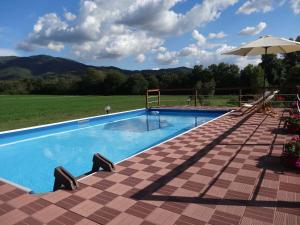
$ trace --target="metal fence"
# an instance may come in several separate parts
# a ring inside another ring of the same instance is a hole
[[[245,103],[250,103],[261,97],[262,94],[253,94],[249,93],[249,89],[245,88],[222,88],[218,89],[214,89],[216,94],[201,94],[201,90],[193,89],[163,89],[147,90],[146,95],[146,108],[157,106],[201,106],[234,107],[238,107]],[[271,102],[272,106],[278,108],[285,108],[291,106],[292,102],[296,100],[296,94],[287,94],[279,92],[273,99]],[[272,88],[273,90],[277,88]]]

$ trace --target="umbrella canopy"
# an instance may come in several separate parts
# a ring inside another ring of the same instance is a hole
[[[260,55],[285,53],[289,53],[293,52],[300,51],[300,42],[292,41],[284,38],[274,37],[269,35],[267,36],[263,36],[256,40],[229,51],[221,54],[226,55],[230,55],[249,56]],[[264,81],[263,88],[265,92],[266,89],[266,74],[264,74]],[[264,99],[265,97],[265,93],[264,91],[263,94]]]
[[[276,37],[270,36],[263,36],[263,37],[234,49],[227,52],[222,53],[222,54],[227,55],[231,55],[248,56],[255,55],[274,54],[285,53],[289,53],[297,51],[300,51],[300,42],[293,41],[283,38]]]

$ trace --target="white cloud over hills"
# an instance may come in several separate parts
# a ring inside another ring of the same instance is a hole
[[[27,51],[33,51],[41,48],[45,48],[57,51],[61,51],[67,46],[71,49],[73,53],[80,58],[96,60],[106,58],[120,58],[130,56],[136,57],[138,62],[144,62],[146,58],[145,54],[164,45],[166,38],[190,32],[197,28],[201,27],[212,21],[216,20],[225,9],[230,6],[235,4],[238,0],[204,0],[202,3],[196,4],[188,11],[184,14],[175,12],[172,8],[184,0],[124,0],[120,1],[116,0],[109,1],[103,0],[80,0],[80,9],[78,15],[65,11],[63,18],[54,13],[49,13],[40,17],[34,26],[33,30],[23,42],[19,43],[18,48]],[[164,52],[158,57],[162,61],[171,62],[172,54]],[[209,38],[222,38],[223,33],[211,34]]]
[[[225,30],[221,26],[220,30],[210,30],[204,35],[202,28],[221,17],[223,11],[236,4],[236,16],[246,16],[255,13],[267,13],[282,5],[286,2],[295,14],[300,14],[300,0],[248,0],[244,1],[232,0],[200,0],[187,10],[183,12],[177,12],[174,8],[178,5],[184,3],[189,0],[80,0],[79,9],[76,14],[66,10],[60,15],[56,12],[50,12],[40,17],[34,24],[33,29],[23,41],[18,44],[18,49],[25,51],[37,51],[41,49],[48,49],[59,52],[66,49],[75,58],[96,62],[105,59],[119,59],[130,57],[137,63],[143,63],[151,60],[160,65],[171,65],[200,63],[207,65],[224,60],[228,62],[238,62],[241,66],[248,62],[257,63],[257,59],[250,59],[246,58],[238,60],[234,57],[219,54],[234,47],[226,42],[231,31]],[[264,21],[259,24],[245,27],[239,31],[239,35],[258,35],[268,26]],[[168,39],[185,35],[189,35],[190,40],[178,49],[166,49]]]

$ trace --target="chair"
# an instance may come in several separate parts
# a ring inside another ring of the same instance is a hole
[[[258,99],[255,101],[251,103],[246,103],[241,106],[237,111],[242,111],[243,113],[241,114],[245,114],[246,113],[262,102],[262,101],[272,94],[272,92],[270,91],[265,91],[264,95],[263,95]],[[248,108],[243,112],[242,109],[246,108]]]
[[[269,103],[271,102],[271,101],[275,96],[275,95],[279,93],[279,90],[274,90],[276,91],[273,91],[271,95],[270,95],[258,105],[257,104],[256,111],[263,109],[263,111],[267,114],[271,116],[275,116],[276,114],[276,113],[273,109]]]

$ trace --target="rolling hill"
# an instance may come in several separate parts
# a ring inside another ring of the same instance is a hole
[[[127,70],[121,69],[117,67],[99,67],[87,65],[80,63],[76,61],[64,58],[57,57],[53,57],[48,55],[37,55],[35,56],[24,57],[8,56],[0,57],[0,80],[11,80],[18,79],[51,75],[58,75],[56,76],[67,74],[77,75],[80,76],[85,75],[88,68],[94,68],[103,71],[116,70],[128,75],[136,73],[141,73],[147,75],[158,75],[164,73],[190,72],[192,70],[190,68],[182,67],[166,69],[156,70]]]

